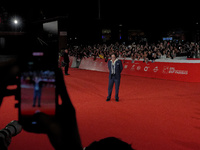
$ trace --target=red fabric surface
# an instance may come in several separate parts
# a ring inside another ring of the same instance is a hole
[[[122,75],[119,96],[119,102],[115,102],[114,97],[114,88],[111,101],[106,102],[108,81],[108,73],[75,69],[70,68],[69,70],[70,76],[65,76],[65,80],[69,94],[76,110],[79,129],[83,146],[87,146],[92,142],[110,136],[114,136],[132,145],[133,148],[140,150],[147,150],[151,149],[162,150],[168,149],[173,150],[186,150],[191,149],[196,150],[200,149],[200,104],[199,100],[200,92],[200,83],[191,83],[156,79],[132,76]],[[24,149],[34,150],[53,149],[46,135],[29,133],[24,131],[13,138],[9,150]],[[13,96],[4,99],[2,106],[0,109],[0,128],[2,128],[13,119],[17,119],[18,110],[14,108],[15,101]]]
[[[124,68],[122,74],[130,75],[134,75],[138,76],[155,78],[171,80],[183,81],[190,82],[200,82],[200,72],[199,70],[200,66],[200,62],[192,63],[188,63],[192,61],[190,61],[179,63],[181,62],[158,62],[158,61],[153,63],[151,62],[146,63],[142,61],[135,61],[133,64],[131,60],[127,60],[123,61],[123,63]],[[86,58],[82,59],[81,63],[79,68],[84,69],[97,71],[108,72],[107,61],[106,63],[104,59],[97,58],[94,62],[93,58],[89,57],[90,58]]]

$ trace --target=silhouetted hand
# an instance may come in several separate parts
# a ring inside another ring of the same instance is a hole
[[[11,90],[7,89],[7,86],[10,85],[16,85],[17,83],[16,75],[17,76],[19,72],[19,69],[18,60],[17,56],[0,55],[0,72],[1,70],[0,77],[0,107],[4,96],[16,95],[17,91],[16,89]]]
[[[34,115],[34,118],[38,123],[43,131],[42,132],[47,134],[51,143],[55,149],[65,149],[82,150],[82,147],[78,129],[75,110],[72,104],[68,95],[63,77],[62,71],[60,69],[57,74],[58,74],[57,79],[57,85],[58,93],[61,97],[62,101],[62,105],[59,105],[57,109],[56,110],[56,116],[52,117],[43,113],[38,113]]]

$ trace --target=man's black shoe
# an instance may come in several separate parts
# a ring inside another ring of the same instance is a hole
[[[106,101],[110,101],[109,97],[108,99],[107,97]]]
[[[119,102],[119,99],[116,99],[116,102]]]
[[[67,74],[64,75],[71,75],[67,73]]]

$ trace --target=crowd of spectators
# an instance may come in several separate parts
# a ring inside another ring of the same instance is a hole
[[[95,60],[98,57],[107,60],[111,55],[114,51],[118,56],[120,58],[132,58],[132,61],[137,60],[141,60],[141,59],[146,62],[150,61],[154,61],[157,59],[164,59],[168,58],[169,59],[173,59],[179,56],[186,56],[189,58],[199,58],[200,48],[200,42],[198,43],[190,42],[192,43],[186,42],[182,42],[172,41],[166,42],[168,41],[161,41],[163,42],[152,43],[152,44],[145,42],[146,43],[141,43],[135,44],[137,43],[127,44],[127,45],[123,43],[121,44],[117,43],[113,44],[100,44],[90,45],[82,46],[84,45],[78,46],[68,47],[69,53],[69,55],[74,56],[78,59],[80,59],[80,60],[84,57],[91,57],[93,56]]]

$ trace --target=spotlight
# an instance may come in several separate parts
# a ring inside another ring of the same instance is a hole
[[[16,26],[19,22],[17,19],[14,19],[13,22]]]
[[[21,26],[22,22],[20,17],[16,16],[13,16],[10,20],[11,24],[15,26],[16,27],[17,26]]]
[[[22,18],[18,16],[14,16],[10,18],[10,26],[12,30],[17,31],[21,31],[23,26]]]

